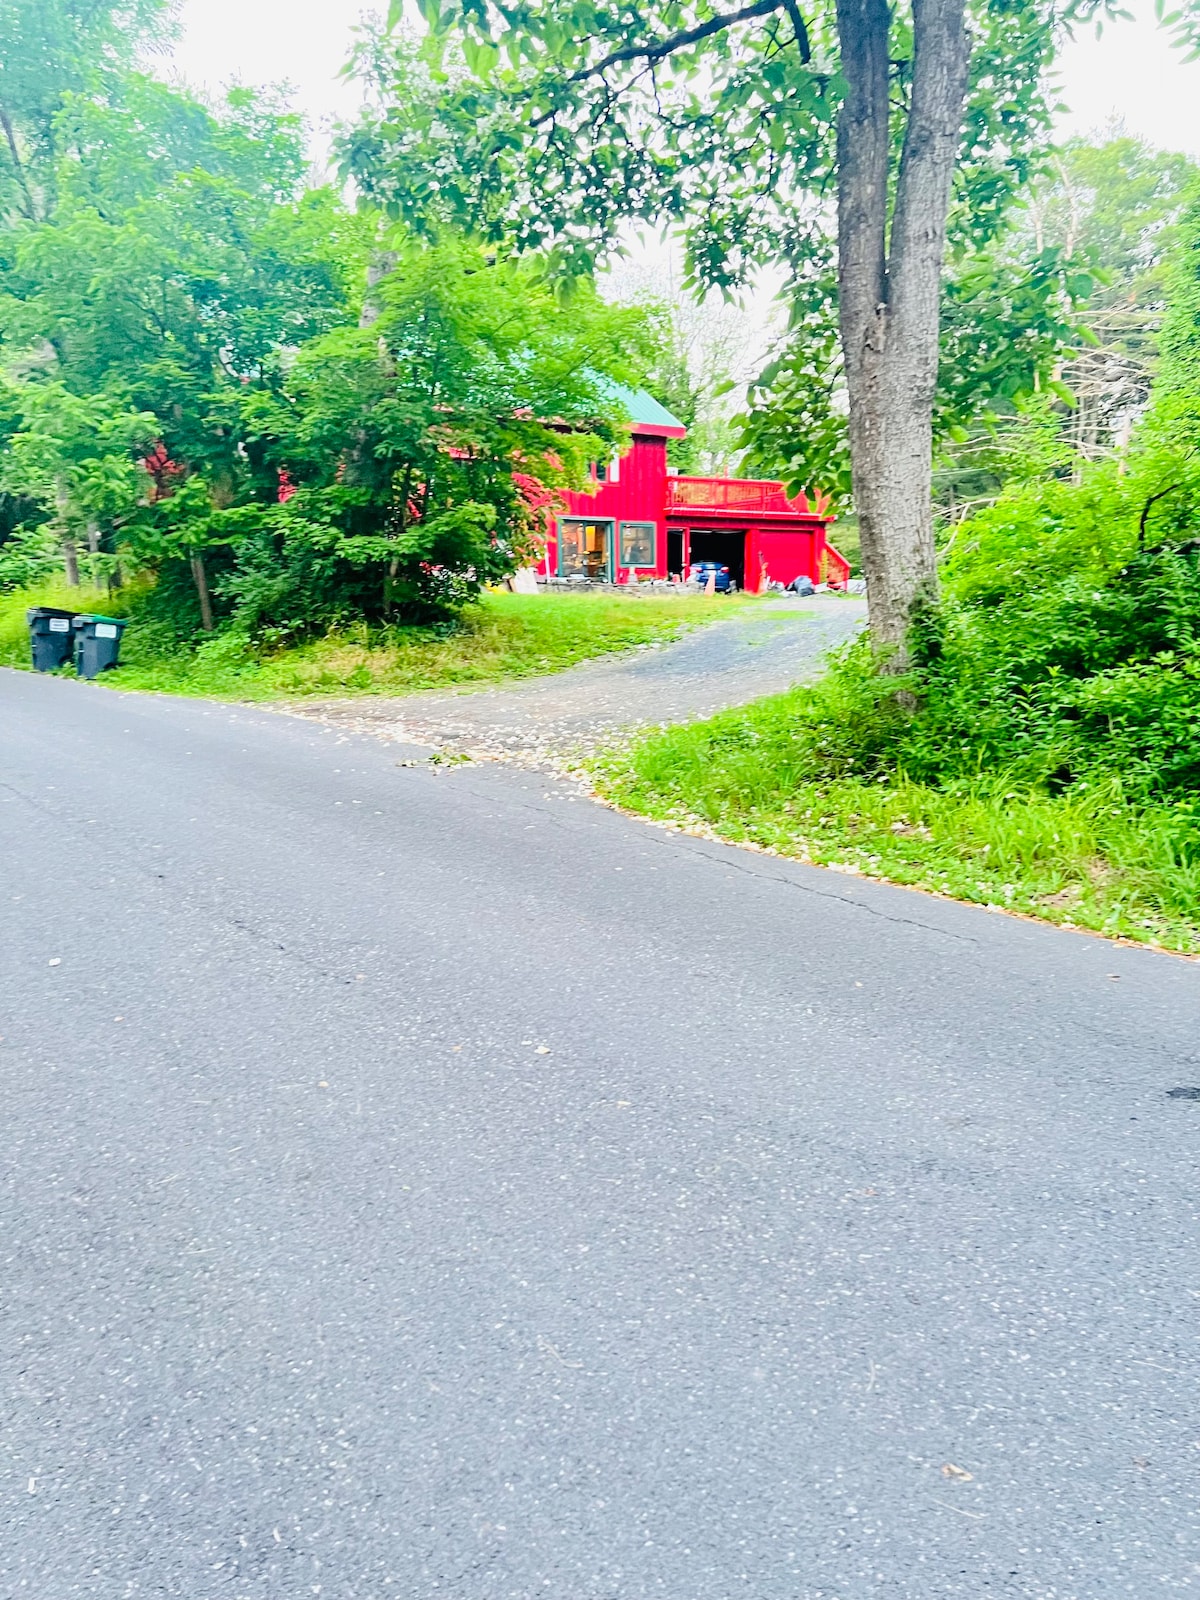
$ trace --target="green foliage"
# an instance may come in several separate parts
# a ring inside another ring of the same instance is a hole
[[[57,382],[23,384],[14,399],[21,410],[21,424],[10,435],[0,459],[0,490],[35,513],[16,527],[14,537],[0,545],[0,583],[27,583],[47,573],[50,553],[59,543],[76,542],[92,547],[93,581],[102,575],[97,561],[101,529],[115,530],[136,515],[145,494],[146,475],[136,459],[155,439],[158,423],[152,414],[134,411],[120,393],[77,396]]]
[[[1094,143],[1078,138],[1068,140],[1038,176],[1024,204],[1021,236],[1036,248],[1056,248],[1104,273],[1106,281],[1100,301],[1161,301],[1163,264],[1173,250],[1184,199],[1197,178],[1196,162],[1183,154],[1157,150],[1122,132]]]
[[[0,472],[9,515],[0,522],[0,583],[21,582],[45,569],[51,534],[100,550],[92,565],[111,569],[118,547],[128,559],[157,562],[226,539],[209,525],[211,511],[257,495],[274,498],[278,482],[246,451],[241,421],[247,392],[277,387],[296,347],[357,315],[370,239],[369,222],[351,216],[330,191],[303,192],[305,161],[300,121],[272,98],[237,89],[218,110],[134,72],[113,72],[92,93],[63,88],[55,111],[55,209],[0,235],[0,345],[12,377],[3,392],[5,446]],[[163,468],[153,483],[141,462],[153,450]]]
[[[660,225],[667,216],[685,222],[691,271],[702,284],[737,285],[761,262],[795,264],[827,246],[812,205],[824,204],[834,185],[837,116],[843,91],[833,7],[786,8],[729,27],[711,26],[721,13],[706,4],[596,7],[591,0],[525,0],[501,8],[476,0],[428,0],[421,10],[429,31],[420,45],[401,30],[366,35],[357,66],[371,87],[373,107],[343,141],[344,161],[362,192],[413,226],[438,228],[452,219],[523,249],[554,249],[565,270],[589,271],[597,253],[612,248],[629,219]],[[1065,7],[979,0],[969,8],[974,45],[971,96],[962,147],[954,226],[957,239],[974,249],[992,235],[1031,168],[1031,151],[1043,144],[1051,116],[1042,81],[1060,22],[1096,9],[1091,0]],[[896,8],[892,46],[898,104],[904,101],[911,75],[911,22],[905,8]],[[683,49],[671,43],[694,28],[704,30]]]
[[[567,299],[551,292],[535,263],[496,259],[455,236],[414,240],[369,212],[351,213],[332,190],[307,190],[303,124],[276,96],[237,88],[217,107],[137,72],[115,45],[95,74],[79,73],[60,35],[48,38],[45,158],[55,198],[0,234],[0,350],[9,378],[0,387],[0,586],[44,576],[55,548],[89,550],[91,578],[146,569],[159,577],[149,607],[161,637],[177,641],[213,621],[247,634],[296,637],[356,618],[416,620],[455,612],[530,555],[550,495],[584,481],[587,459],[612,450],[623,432],[612,380],[639,382],[658,345],[654,315],[604,306],[586,282]],[[148,20],[152,7],[94,8],[96,26]]]
[[[738,419],[746,471],[783,479],[790,494],[819,486],[843,505],[851,498],[851,473],[841,352],[836,313],[836,277],[831,263],[824,260],[820,270],[805,271],[793,282],[788,337],[748,391],[748,411]]]
[[[1096,144],[1074,139],[1049,155],[1013,216],[1011,229],[988,250],[982,264],[996,277],[996,287],[961,305],[953,273],[943,314],[943,387],[967,401],[944,434],[934,476],[936,498],[949,521],[993,498],[1004,485],[1032,481],[1028,468],[1077,481],[1084,464],[1115,459],[1127,448],[1132,425],[1146,404],[1157,362],[1169,257],[1176,245],[1187,192],[1196,180],[1197,166],[1186,156],[1153,150],[1141,141],[1117,134]],[[983,380],[981,415],[970,416],[976,370]],[[1044,295],[1052,279],[1058,282],[1059,325],[1038,311],[1054,311],[1054,296]],[[1007,289],[1040,263],[1042,272],[1014,296]],[[1015,384],[995,384],[996,373],[1018,379]]]
[[[171,7],[167,0],[21,0],[0,0],[0,128],[0,216],[16,216],[27,222],[42,222],[53,215],[57,199],[59,161],[64,143],[60,114],[71,95],[104,95],[117,85],[145,46],[164,43],[169,38]]]
[[[1080,441],[1071,437],[1072,423],[1099,433],[1126,420],[1147,398],[1166,277],[1164,263],[1179,236],[1183,199],[1197,171],[1188,157],[1152,150],[1137,140],[1120,135],[1095,146],[1075,139],[1056,152],[1040,151],[1035,181],[1003,220],[993,219],[985,249],[957,248],[949,260],[943,294],[939,383],[933,420],[941,458],[934,480],[948,511],[959,501],[991,499],[1006,482],[1019,481],[1022,463],[1037,438],[1043,469],[1070,476]],[[836,283],[831,260],[819,261],[814,244],[789,289],[792,311],[788,338],[752,388],[742,436],[753,470],[785,477],[794,488],[818,482],[845,501],[850,493],[841,357],[837,342]]]
[[[255,700],[291,696],[409,693],[424,689],[514,680],[560,670],[584,660],[676,637],[684,629],[728,615],[728,607],[699,597],[593,594],[524,596],[490,592],[460,617],[430,626],[374,625],[356,620],[298,644],[265,631],[256,641],[240,630],[225,630],[197,643],[195,632],[195,596],[184,573],[177,583],[169,566],[152,590],[133,585],[115,593],[69,589],[59,583],[0,596],[0,666],[29,667],[26,606],[40,604],[102,611],[132,619],[123,639],[120,669],[100,681],[122,688]]]
[[[119,385],[137,409],[155,413],[171,459],[221,480],[228,498],[240,473],[235,425],[242,388],[276,383],[287,351],[352,316],[371,240],[367,223],[351,218],[329,190],[302,194],[304,171],[302,129],[297,118],[263,97],[235,90],[218,115],[185,94],[136,76],[124,80],[119,103],[72,100],[59,122],[70,130],[70,149],[59,165],[60,202],[54,221],[15,232],[4,244],[0,334],[31,378],[46,370],[78,395]]]
[[[949,592],[966,603],[989,605],[1037,591],[1068,574],[1084,582],[1101,582],[1135,551],[1138,510],[1137,491],[1110,466],[1096,470],[1078,487],[1049,475],[1040,484],[1033,475],[1040,452],[1035,449],[1033,460],[1019,463],[1011,489],[957,528],[944,556],[943,568]],[[1037,444],[1053,444],[1054,435],[1039,437]]]
[[[147,449],[155,437],[157,420],[152,414],[134,411],[120,394],[74,395],[60,383],[44,382],[22,386],[18,401],[23,411],[21,427],[9,437],[0,472],[0,484],[11,494],[37,501],[47,510],[61,512],[71,529],[79,532],[88,519],[111,521],[131,512],[144,495],[144,477],[133,458],[135,451]]]
[[[46,581],[57,567],[59,560],[59,540],[54,529],[43,523],[19,524],[0,543],[0,594],[9,589],[23,589]]]
[[[338,330],[302,348],[277,394],[249,394],[245,404],[250,439],[264,463],[287,472],[303,492],[259,522],[258,540],[225,587],[250,625],[285,626],[305,612],[297,596],[324,592],[326,610],[312,615],[322,625],[350,614],[419,616],[455,609],[535,555],[544,501],[555,489],[583,486],[589,460],[612,453],[624,436],[624,415],[612,383],[636,378],[653,350],[652,325],[641,310],[606,305],[585,283],[564,304],[535,263],[496,259],[454,236],[427,245],[398,234],[389,241],[389,273],[373,292],[369,325]]]
[[[1182,401],[1194,401],[1200,407],[1200,179],[1193,185],[1191,201],[1180,223],[1178,247],[1168,272],[1169,305],[1162,331],[1162,360],[1157,397],[1170,400],[1177,406]],[[1200,440],[1200,432],[1193,437]]]
[[[1094,277],[1056,247],[1046,247],[1026,259],[1012,258],[995,248],[952,259],[944,286],[938,387],[934,408],[935,439],[944,447],[974,428],[991,428],[1000,417],[1027,411],[1047,389],[1065,393],[1053,380],[1065,353],[1087,335],[1079,328],[1078,311],[1093,291]],[[748,411],[740,420],[748,468],[770,476],[782,476],[793,492],[817,484],[843,503],[850,501],[851,486],[842,355],[838,339],[836,277],[831,260],[815,270],[810,262],[789,288],[791,315],[787,339],[750,389]]]

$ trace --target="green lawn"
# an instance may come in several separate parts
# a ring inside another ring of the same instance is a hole
[[[135,613],[122,644],[122,667],[100,680],[111,687],[245,700],[361,694],[403,694],[422,689],[493,682],[555,672],[582,660],[676,637],[688,627],[715,620],[748,601],[743,598],[603,593],[518,595],[488,594],[456,627],[441,629],[348,627],[306,644],[272,652],[257,651],[238,635],[221,633],[195,647],[182,647],[136,619],[136,594],[123,597],[53,586],[0,596],[0,665],[29,667],[25,609],[34,603],[123,615],[134,605]]]
[[[799,689],[707,720],[651,734],[599,762],[595,778],[602,794],[630,811],[785,855],[1082,928],[1188,952],[1200,951],[1200,867],[1193,822],[1183,811],[1130,806],[1116,784],[1079,786],[1058,797],[1005,783],[1002,775],[938,789],[893,776],[886,781],[821,776],[805,728],[807,689]]]

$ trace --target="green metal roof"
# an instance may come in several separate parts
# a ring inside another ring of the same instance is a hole
[[[632,390],[616,383],[611,383],[607,386],[625,408],[631,421],[635,426],[639,424],[649,427],[678,430],[681,434],[686,432],[685,425],[643,389]]]

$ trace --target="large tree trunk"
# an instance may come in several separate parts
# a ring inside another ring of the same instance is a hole
[[[894,670],[904,670],[910,621],[920,604],[937,598],[937,575],[931,504],[932,410],[937,377],[940,289],[950,189],[965,103],[969,51],[964,22],[964,0],[913,0],[914,42],[911,97],[889,240],[889,8],[886,0],[837,0],[838,25],[847,93],[838,129],[840,325],[847,381],[854,502],[858,517],[873,643]]]

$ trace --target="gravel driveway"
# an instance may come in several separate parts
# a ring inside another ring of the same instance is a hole
[[[780,599],[739,612],[727,620],[692,630],[678,641],[594,660],[557,674],[486,689],[426,692],[400,698],[338,699],[288,706],[297,714],[353,731],[458,753],[538,762],[541,758],[582,753],[621,729],[688,720],[783,690],[816,674],[827,652],[856,633],[865,620],[865,601],[818,595],[809,599]]]

